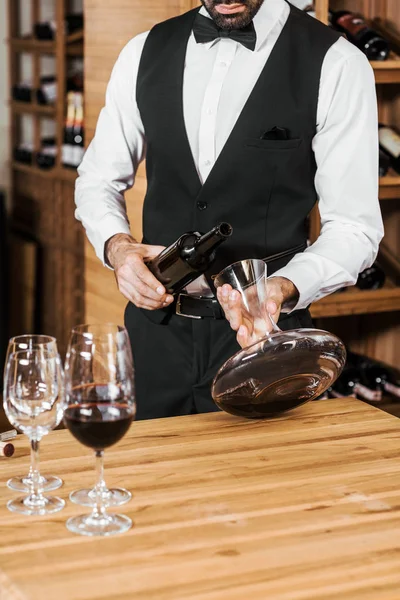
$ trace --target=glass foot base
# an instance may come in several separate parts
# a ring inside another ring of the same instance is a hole
[[[8,480],[7,485],[8,488],[14,491],[23,492],[29,492],[31,488],[32,481],[29,475],[25,477],[15,477]],[[41,476],[40,479],[41,491],[46,492],[53,491],[59,488],[63,485],[63,481],[59,477],[53,476]]]
[[[57,512],[63,509],[65,505],[65,501],[57,497],[43,496],[43,502],[38,503],[30,502],[28,495],[23,497],[20,497],[14,500],[10,500],[7,504],[7,508],[12,512],[27,515],[45,515]]]
[[[114,488],[105,490],[102,494],[102,501],[106,507],[119,506],[125,504],[131,500],[132,495],[128,490],[121,488]],[[95,505],[96,493],[94,489],[83,489],[72,492],[69,497],[72,502],[79,505],[92,507]]]
[[[71,518],[67,520],[66,525],[67,529],[73,533],[88,536],[109,536],[123,533],[129,530],[132,526],[132,521],[124,515],[113,514],[111,515],[105,515],[94,519],[92,515],[83,515]]]

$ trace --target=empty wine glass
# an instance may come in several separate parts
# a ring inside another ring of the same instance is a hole
[[[212,397],[219,408],[235,415],[253,418],[270,417],[294,408],[321,395],[339,376],[344,366],[346,357],[345,347],[339,338],[326,331],[314,329],[295,329],[287,331],[281,331],[266,310],[269,282],[267,278],[267,266],[262,260],[251,259],[234,263],[218,274],[214,281],[217,288],[227,284],[241,293],[243,320],[249,331],[251,343],[225,362],[215,376],[212,386]]]
[[[108,324],[79,326],[73,331],[66,361],[66,399],[64,417],[65,424],[78,441],[95,450],[96,462],[97,482],[93,490],[88,489],[75,492],[70,496],[73,501],[79,504],[94,506],[92,513],[69,519],[66,525],[70,531],[85,535],[99,535],[108,536],[128,530],[132,524],[127,516],[106,513],[106,507],[116,503],[113,498],[121,499],[126,493],[128,501],[132,494],[122,489],[108,490],[103,477],[103,461],[104,449],[118,442],[128,430],[136,412],[134,388],[134,372],[132,354],[128,336],[124,327]]]
[[[56,338],[46,335],[26,334],[14,337],[9,340],[5,364],[6,369],[8,358],[11,354],[17,351],[40,349],[49,355],[57,357],[58,351]],[[7,485],[13,491],[28,492],[33,484],[32,473],[32,464],[28,473],[25,477],[14,477],[8,480]],[[50,475],[40,475],[40,486],[42,490],[46,492],[55,490],[62,486],[63,482],[61,478]]]
[[[29,437],[31,446],[32,483],[28,495],[8,502],[7,507],[12,511],[29,515],[41,515],[53,513],[62,509],[65,504],[64,500],[56,497],[44,496],[40,483],[39,460],[39,446],[41,438],[59,424],[62,418],[63,402],[63,374],[60,358],[46,352],[42,347],[38,349],[18,351],[9,355],[7,363],[4,384],[4,397],[3,401],[5,412],[11,424]]]
[[[228,266],[217,275],[214,280],[215,287],[219,288],[227,284],[231,286],[231,288],[240,292],[242,301],[242,312],[244,323],[249,331],[251,344],[269,335],[271,331],[277,332],[281,330],[269,314],[266,308],[267,304],[267,265],[263,260],[255,259],[246,259],[248,260],[239,261]]]

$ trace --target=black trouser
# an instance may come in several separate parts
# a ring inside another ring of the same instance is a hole
[[[211,397],[211,383],[217,371],[225,361],[240,349],[236,339],[236,335],[225,319],[192,319],[173,314],[167,324],[157,324],[150,321],[142,311],[129,302],[125,312],[125,324],[130,337],[135,365],[135,380],[137,407],[137,420],[218,411]],[[278,325],[285,330],[301,327],[312,327],[312,322],[308,311],[303,310],[282,317]]]

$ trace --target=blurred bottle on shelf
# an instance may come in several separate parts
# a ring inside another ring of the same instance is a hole
[[[46,76],[41,78],[40,83],[40,89],[36,90],[36,94],[37,102],[43,105],[51,105],[56,103],[57,97],[57,81],[55,76]]]
[[[32,100],[32,85],[29,81],[25,81],[20,83],[13,86],[12,91],[12,98],[17,101],[30,103]]]
[[[349,360],[340,376],[330,389],[329,393],[334,397],[338,398],[352,396],[361,398],[373,402],[380,402],[382,399],[382,392],[379,390],[372,389],[364,384],[361,370],[352,364]]]
[[[359,289],[364,290],[375,290],[380,289],[383,287],[386,278],[385,273],[381,267],[376,263],[375,263],[370,267],[361,272],[358,278],[356,285]]]
[[[84,113],[83,96],[82,92],[75,92],[75,118],[73,130],[73,166],[78,167],[82,161],[84,153]]]
[[[62,149],[62,163],[64,167],[76,169],[82,160],[84,152],[84,120],[83,97],[82,92],[69,92],[67,96],[67,114],[64,132],[64,141]]]
[[[57,25],[55,21],[48,21],[44,22],[39,22],[34,25],[34,35],[37,39],[42,40],[54,40],[56,35]],[[71,14],[66,16],[64,23],[65,31],[65,35],[69,35],[75,32],[83,29],[84,21],[83,14]]]
[[[385,153],[380,147],[379,152],[379,177],[383,177],[387,175],[388,172],[391,165],[391,160],[387,153]]]
[[[361,376],[361,382],[370,389],[377,391],[395,398],[400,398],[400,381],[394,369],[384,363],[375,360],[367,356],[348,351],[348,361],[357,368]]]
[[[69,168],[73,167],[73,141],[74,133],[75,111],[75,92],[69,92],[67,96],[67,113],[64,131],[64,138],[62,148],[62,157],[61,161],[63,166]]]
[[[56,163],[57,150],[56,139],[54,138],[43,138],[41,142],[41,149],[36,155],[36,162],[39,168],[46,169],[50,169],[54,167]]]
[[[342,10],[340,11],[330,11],[330,17],[332,25],[339,31],[345,33],[348,40],[358,47],[367,57],[370,60],[379,61],[383,61],[388,58],[390,51],[390,44],[384,39],[380,33],[371,28],[362,16],[348,10]]]
[[[379,124],[379,144],[381,152],[389,159],[391,167],[398,173],[400,173],[400,135],[393,126],[383,124]]]
[[[19,145],[13,149],[13,157],[15,161],[28,165],[32,164],[33,158],[33,144],[29,142],[19,143]]]

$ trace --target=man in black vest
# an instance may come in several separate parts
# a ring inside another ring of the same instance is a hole
[[[114,268],[119,288],[129,301],[125,316],[135,359],[138,418],[151,418],[217,410],[210,395],[211,380],[224,361],[249,341],[249,333],[242,321],[239,298],[229,288],[219,292],[220,308],[211,279],[224,266],[241,259],[275,257],[267,263],[270,279],[268,308],[283,330],[312,324],[307,308],[312,301],[356,281],[359,272],[374,262],[383,230],[378,201],[377,120],[373,71],[363,54],[335,32],[283,0],[202,0],[203,7],[169,20],[134,38],[124,49],[115,65],[95,136],[80,167],[76,193],[77,217],[82,221],[100,259]],[[178,299],[171,297],[144,264],[186,231],[207,231],[222,221],[230,222],[235,233],[220,249],[216,262],[206,275],[190,285]],[[134,184],[136,169],[145,156],[148,186],[143,209],[143,241],[139,244],[130,234],[123,193]],[[323,229],[316,243],[307,248],[307,217],[318,198]]]

